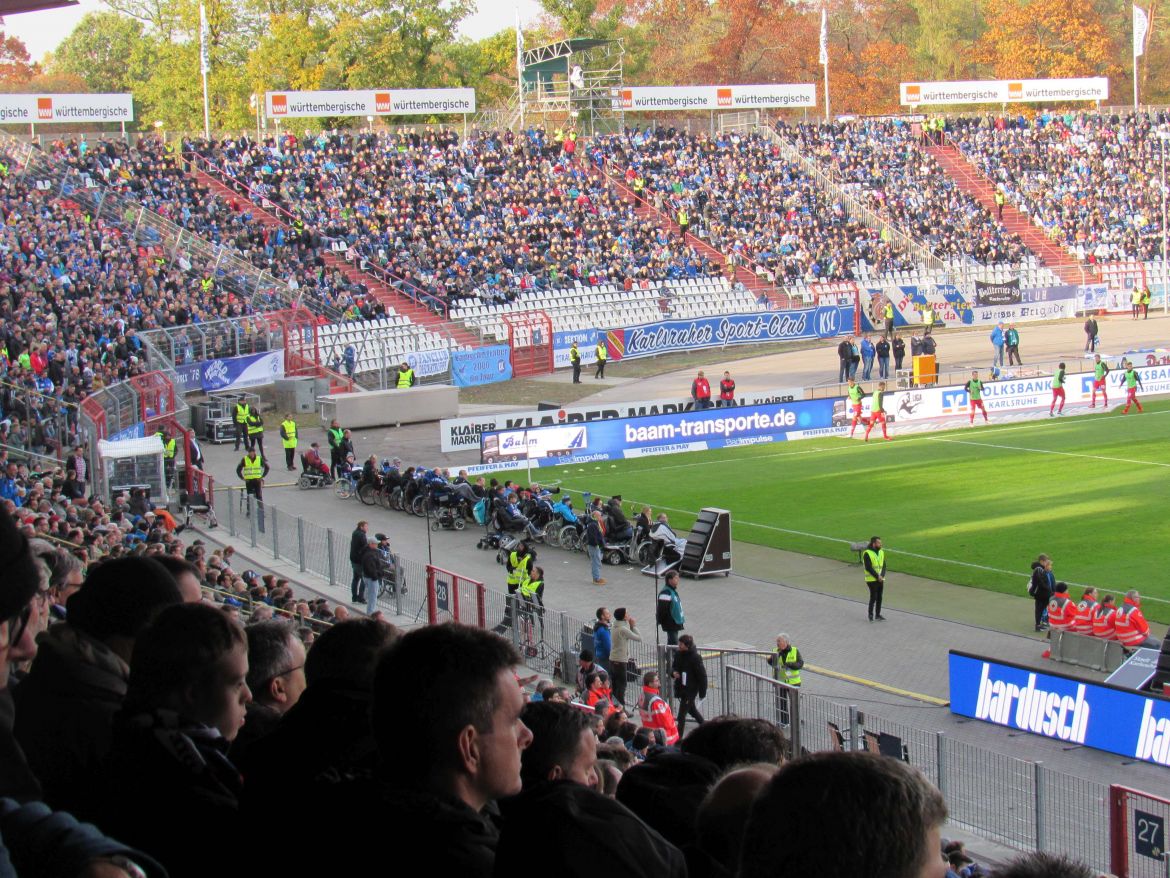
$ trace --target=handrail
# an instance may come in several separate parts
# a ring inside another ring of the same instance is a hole
[[[755,129],[780,148],[786,160],[796,162],[808,174],[816,178],[824,188],[840,199],[850,215],[857,217],[876,229],[887,231],[900,245],[919,261],[933,268],[946,269],[943,260],[887,218],[868,206],[825,173],[818,163],[804,154],[775,130],[771,125],[762,124]]]
[[[286,225],[306,221],[291,211],[277,204],[268,196],[251,187],[225,169],[193,150],[183,152],[183,156],[193,158],[196,164],[201,162],[207,167],[205,172],[217,179],[225,185],[237,187],[247,193],[248,200],[260,208],[271,212],[279,218],[288,218]],[[366,258],[368,268],[359,268],[357,270],[383,276],[378,279],[424,307],[428,307],[427,300],[441,306],[443,315],[447,316],[447,304],[437,297],[418,286],[377,265],[364,254],[354,245],[349,245],[349,249],[353,250]],[[328,241],[341,240],[322,235],[322,240]]]

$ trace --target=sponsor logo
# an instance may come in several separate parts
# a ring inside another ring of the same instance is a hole
[[[37,104],[37,118],[43,120],[51,120],[53,117],[53,102],[51,97],[38,97],[36,102]]]
[[[964,390],[954,390],[950,391],[944,391],[942,397],[942,414],[952,414],[964,412],[968,406],[968,393]]]
[[[1134,755],[1140,759],[1153,761],[1163,765],[1170,765],[1170,718],[1155,719],[1153,715],[1154,699],[1146,699],[1143,711],[1136,749]]]
[[[230,379],[227,366],[222,360],[214,360],[207,364],[204,370],[203,377],[204,384],[212,386],[221,386],[230,383]]]
[[[1021,100],[1024,95],[1023,82],[1008,82],[1008,100]]]
[[[633,98],[632,91],[628,89],[624,89],[620,91],[621,104],[623,108],[632,108],[633,104]]]
[[[380,113],[389,113],[391,110],[391,98],[389,93],[376,92],[374,97],[375,99],[375,112]]]
[[[815,318],[817,335],[821,338],[827,338],[835,336],[840,332],[840,325],[841,321],[839,308],[834,306],[818,308]]]
[[[975,714],[976,718],[1079,744],[1084,744],[1091,709],[1085,699],[1086,684],[1078,684],[1075,697],[1037,688],[1037,674],[1029,673],[1027,684],[1023,687],[1001,680],[991,679],[989,663],[983,662]],[[1166,732],[1170,735],[1170,721],[1162,720],[1156,725],[1167,724]],[[1150,712],[1151,702],[1147,701],[1147,716]],[[1143,721],[1143,734],[1147,725]]]
[[[918,103],[921,99],[921,87],[917,85],[907,85],[905,98],[907,103]]]
[[[716,94],[718,107],[729,107],[733,105],[732,90],[731,88],[718,88]]]
[[[273,94],[271,100],[271,110],[273,115],[283,115],[288,113],[288,99],[286,94]]]

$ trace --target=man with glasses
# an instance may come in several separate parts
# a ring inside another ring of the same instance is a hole
[[[236,758],[253,743],[271,732],[279,723],[284,714],[296,704],[307,685],[305,674],[306,649],[293,627],[286,622],[274,620],[253,624],[246,628],[248,643],[249,669],[247,681],[254,698],[247,709],[245,723],[232,746],[232,756]]]

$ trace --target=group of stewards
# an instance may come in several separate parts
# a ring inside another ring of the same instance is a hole
[[[1121,607],[1116,606],[1114,595],[1108,594],[1098,600],[1097,590],[1091,587],[1084,590],[1081,600],[1075,603],[1069,595],[1067,583],[1057,583],[1048,605],[1048,620],[1051,631],[1063,631],[1117,641],[1128,650],[1143,647],[1158,648],[1159,642],[1149,634],[1150,627],[1142,612],[1140,595],[1136,589],[1126,592]]]

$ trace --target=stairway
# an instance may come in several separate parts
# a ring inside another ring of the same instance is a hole
[[[1065,284],[1082,284],[1084,275],[1080,267],[1072,264],[1073,257],[1050,239],[1019,210],[1010,203],[1005,203],[1001,222],[1008,231],[1019,236],[1027,248],[1040,257],[1046,267],[1057,275]],[[925,150],[962,191],[974,197],[993,217],[997,215],[994,184],[954,145],[948,143],[943,145],[928,145]]]
[[[624,182],[624,170],[621,176],[611,171],[609,165],[600,169],[608,185],[625,201],[633,206],[637,217],[649,219],[671,233],[678,233],[682,230],[673,217],[655,208],[646,200],[640,200]],[[734,279],[754,294],[764,291],[772,309],[787,309],[795,307],[788,296],[774,285],[742,265],[736,265]],[[715,263],[726,267],[727,258],[712,245],[689,232],[686,236],[686,243]]]
[[[384,280],[371,270],[362,270],[345,258],[328,250],[320,254],[329,271],[338,271],[352,283],[364,285],[374,297],[395,313],[402,315],[415,324],[449,338],[458,346],[479,347],[482,343],[480,338],[456,323],[445,319],[392,286],[387,280],[394,280],[390,275]],[[249,211],[263,226],[289,229],[293,217],[289,214],[280,216],[238,192],[213,175],[192,165],[187,173],[200,184],[205,186],[216,196],[228,202],[247,202]]]

